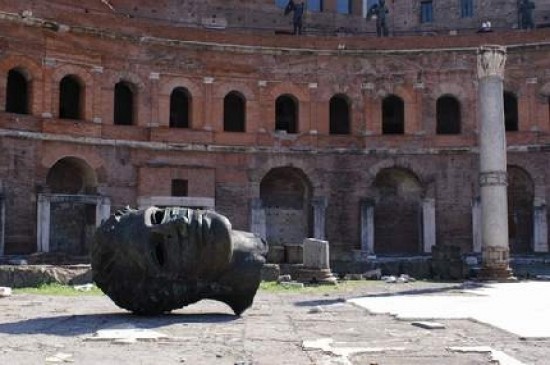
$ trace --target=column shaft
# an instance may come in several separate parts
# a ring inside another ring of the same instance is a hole
[[[317,197],[312,200],[312,204],[314,213],[314,238],[321,240],[325,240],[325,228],[327,200],[323,197]]]
[[[361,251],[370,255],[374,254],[374,201],[370,199],[366,199],[361,201]]]
[[[506,57],[506,51],[503,47],[493,46],[480,47],[478,54],[480,125],[479,144],[480,152],[480,171],[479,178],[481,201],[482,231],[482,266],[480,278],[490,280],[504,280],[512,277],[509,265],[508,218],[507,195],[506,150],[504,115],[503,86],[504,68]]]

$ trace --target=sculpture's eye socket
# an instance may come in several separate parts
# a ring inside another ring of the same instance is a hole
[[[151,224],[156,225],[161,224],[164,218],[165,214],[165,210],[163,209],[159,209],[153,211],[150,217]]]
[[[165,263],[166,259],[166,252],[164,244],[164,236],[161,234],[157,233],[153,233],[151,237],[152,247],[152,255],[155,262],[161,267],[163,267]]]

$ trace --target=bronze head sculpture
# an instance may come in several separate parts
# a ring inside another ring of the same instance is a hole
[[[113,215],[98,228],[92,250],[92,269],[94,281],[117,305],[138,314],[157,314],[171,311],[204,299],[212,299],[227,303],[238,316],[251,305],[261,279],[260,271],[264,263],[267,250],[265,242],[251,233],[233,230],[227,218],[213,211],[188,209],[179,207],[161,208],[152,207],[142,210],[125,209]]]

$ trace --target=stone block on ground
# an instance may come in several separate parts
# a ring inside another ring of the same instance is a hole
[[[291,275],[285,274],[287,275],[281,275],[277,278],[277,282],[280,283],[284,283],[293,281]]]
[[[8,287],[0,287],[0,298],[4,297],[8,297],[12,295],[12,289]]]
[[[375,270],[370,270],[363,273],[363,278],[369,280],[380,280],[381,276],[382,278],[382,273],[381,269],[373,269]]]
[[[304,240],[303,249],[303,261],[304,267],[308,268],[323,269],[330,269],[329,254],[329,245],[328,241],[321,240],[317,239],[309,238]]]
[[[275,245],[270,245],[268,250],[267,257],[267,262],[270,263],[279,264],[284,263],[285,257],[285,249],[283,246]]]
[[[280,285],[286,288],[304,288],[304,284],[300,282],[281,282]]]
[[[16,266],[4,265],[0,267],[0,286],[6,286],[14,288],[31,287],[35,287],[46,284],[57,283],[64,285],[77,285],[86,284],[92,282],[92,275],[90,265],[76,265],[62,266],[40,265],[20,265]]]
[[[273,282],[277,281],[280,275],[280,268],[278,264],[264,264],[264,265],[261,270],[261,277],[262,281]]]
[[[303,262],[303,246],[300,244],[287,244],[284,246],[285,258],[285,262],[289,264],[302,264]]]

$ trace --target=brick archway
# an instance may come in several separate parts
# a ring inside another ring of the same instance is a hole
[[[533,250],[533,227],[534,184],[529,174],[522,168],[515,166],[508,166],[508,187],[507,191],[508,201],[508,215],[509,243],[511,253],[531,253]]]
[[[66,157],[59,160],[49,169],[46,180],[48,189],[38,195],[37,214],[37,251],[59,253],[67,255],[87,257],[96,228],[110,213],[110,202],[108,198],[100,196],[96,192],[98,183],[95,172],[86,161],[76,157]]]
[[[288,167],[282,167],[270,170],[261,181],[260,186],[260,197],[262,205],[265,210],[266,228],[266,239],[270,245],[301,244],[304,239],[312,235],[312,218],[311,203],[312,189],[308,178],[302,171],[296,168]]]
[[[421,208],[424,193],[419,180],[412,172],[399,168],[389,168],[380,170],[372,184],[375,192],[374,223],[375,238],[374,250],[377,254],[390,255],[418,254],[422,252],[421,238],[422,234],[421,224],[422,220]]]

